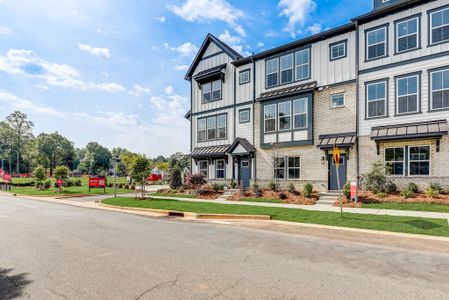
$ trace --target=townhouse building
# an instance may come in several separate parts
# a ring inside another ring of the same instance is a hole
[[[245,58],[211,34],[207,36],[185,77],[191,84],[191,109],[186,116],[191,122],[191,141],[192,173],[203,173],[210,181],[229,183],[232,179],[248,188],[253,181],[263,186],[273,181],[282,186],[292,183],[299,187],[305,182],[311,182],[321,191],[338,189],[337,174],[338,170],[341,186],[348,181],[354,181],[369,170],[374,161],[383,161],[391,170],[391,177],[400,187],[411,181],[424,185],[436,181],[449,186],[449,147],[447,122],[449,117],[449,0],[374,0],[374,10],[353,20],[349,23]],[[335,143],[342,151],[341,168],[336,168],[332,156]]]

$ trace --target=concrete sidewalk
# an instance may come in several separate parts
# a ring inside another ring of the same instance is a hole
[[[231,205],[242,205],[253,206],[272,207],[285,208],[300,209],[312,211],[335,212],[340,212],[340,208],[338,207],[326,205],[308,205],[288,204],[257,202],[234,201],[230,200],[212,200],[198,199],[175,197],[153,196],[150,193],[149,197],[156,199],[168,199],[181,201],[213,203]],[[383,209],[357,208],[350,208],[344,207],[343,210],[347,213],[363,214],[378,215],[401,216],[417,217],[441,219],[447,219],[449,223],[449,213],[430,212],[420,211],[397,210]]]

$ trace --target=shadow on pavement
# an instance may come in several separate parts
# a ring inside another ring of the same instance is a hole
[[[31,283],[32,281],[25,279],[28,273],[24,273],[15,275],[9,275],[14,270],[10,269],[6,269],[0,268],[0,299],[4,300],[17,298],[23,296],[23,288],[27,285]]]

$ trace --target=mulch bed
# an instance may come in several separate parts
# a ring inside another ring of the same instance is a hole
[[[360,202],[365,203],[379,203],[383,202],[402,203],[416,203],[439,204],[445,204],[449,205],[449,194],[441,194],[436,198],[430,198],[424,193],[415,193],[414,197],[406,199],[400,196],[399,192],[390,193],[385,198],[380,198],[376,195],[371,192],[367,191],[359,191],[359,198]]]
[[[276,192],[269,190],[262,190],[262,197],[258,197],[259,200],[268,199],[266,200],[274,199],[278,199],[282,201],[287,204],[313,205],[319,198],[316,192],[314,192],[311,198],[307,198],[303,196],[298,193],[283,192],[287,195],[287,199],[281,200],[279,196],[280,192]],[[244,197],[237,194],[229,198],[229,200],[239,201],[243,201],[247,198],[256,198],[255,192],[251,190],[244,191]]]

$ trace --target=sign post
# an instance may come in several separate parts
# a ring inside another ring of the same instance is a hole
[[[63,183],[64,183],[63,179],[59,178],[56,180],[56,183],[58,187],[59,194],[61,194],[62,190]]]
[[[340,161],[340,151],[336,143],[335,145],[334,143],[333,158],[335,162],[337,179],[337,183],[339,192],[339,198],[338,196],[340,207],[341,216],[343,219],[343,203],[341,195],[341,186],[339,173]]]

